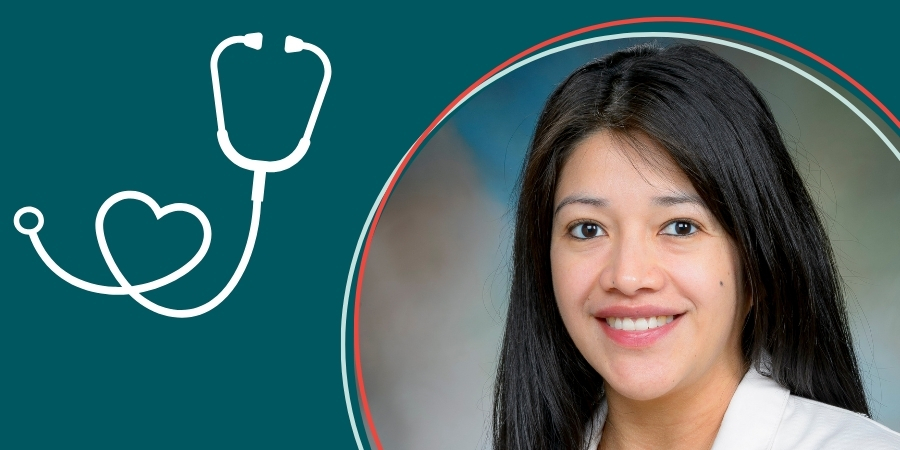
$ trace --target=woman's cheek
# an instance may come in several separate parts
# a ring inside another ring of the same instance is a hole
[[[664,262],[669,280],[681,295],[689,300],[700,313],[714,313],[716,316],[733,313],[736,307],[738,281],[736,277],[736,260],[730,247],[727,243],[721,244],[712,241],[709,245],[689,254],[670,255]]]
[[[563,315],[572,314],[577,310],[582,310],[584,304],[590,295],[595,283],[597,263],[581,254],[576,254],[559,249],[551,249],[551,264],[552,280],[557,303]]]

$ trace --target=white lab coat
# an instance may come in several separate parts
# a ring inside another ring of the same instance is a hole
[[[900,434],[864,416],[847,410],[811,400],[791,395],[789,391],[769,378],[760,374],[755,368],[751,368],[740,383],[727,409],[711,450],[750,450],[859,449],[872,450],[877,449],[900,450]],[[604,400],[595,417],[592,429],[596,433],[590,437],[590,450],[597,449],[607,412],[607,404]]]

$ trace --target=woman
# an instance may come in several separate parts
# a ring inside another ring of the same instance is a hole
[[[550,96],[540,116],[525,165],[517,213],[511,295],[494,397],[494,449],[653,448],[845,448],[849,445],[900,449],[900,436],[871,420],[848,327],[840,283],[827,235],[762,96],[738,70],[712,53],[696,46],[677,45],[666,48],[640,46],[615,53],[577,69]]]

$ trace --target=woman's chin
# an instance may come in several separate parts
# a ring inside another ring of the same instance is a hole
[[[627,365],[628,366],[612,367],[603,374],[608,397],[611,391],[618,395],[636,401],[649,401],[664,397],[677,387],[684,374],[678,373],[679,371],[672,367],[664,367],[657,365],[651,367]]]
[[[631,384],[627,384],[616,387],[610,384],[607,384],[607,398],[612,390],[619,396],[634,401],[642,402],[655,400],[663,397],[671,391],[670,389],[666,389],[658,384],[649,386],[646,388]]]

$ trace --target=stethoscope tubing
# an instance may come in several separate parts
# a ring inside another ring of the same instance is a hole
[[[189,318],[204,314],[215,308],[230,295],[244,274],[254,249],[259,227],[266,173],[283,171],[293,166],[305,155],[331,78],[331,66],[326,54],[316,46],[288,35],[285,41],[285,52],[292,53],[307,50],[317,55],[324,66],[323,79],[303,135],[294,151],[285,158],[275,161],[261,161],[249,159],[239,154],[231,144],[225,126],[218,70],[218,59],[226,47],[239,43],[257,50],[262,46],[262,36],[258,33],[229,37],[221,42],[213,51],[210,64],[218,128],[217,139],[225,155],[235,164],[254,173],[251,195],[252,207],[251,223],[245,247],[234,273],[222,290],[214,297],[200,306],[186,309],[175,309],[162,306],[146,298],[143,293],[157,289],[176,281],[191,271],[205,256],[211,243],[211,226],[205,214],[191,204],[177,203],[161,207],[148,195],[135,191],[124,191],[114,194],[101,205],[95,220],[95,231],[103,258],[119,286],[106,286],[88,282],[72,275],[60,267],[50,256],[44,247],[38,235],[44,224],[44,217],[38,208],[28,206],[19,209],[14,216],[14,225],[19,232],[28,236],[37,254],[53,273],[74,286],[89,292],[106,295],[128,295],[144,307],[158,314],[175,318]],[[104,227],[104,219],[110,208],[118,202],[129,199],[141,201],[151,208],[158,219],[171,212],[186,212],[197,218],[203,229],[203,239],[197,253],[179,269],[154,281],[131,286],[115,262],[106,242]],[[37,224],[29,229],[21,224],[22,215],[31,213],[37,217]]]

